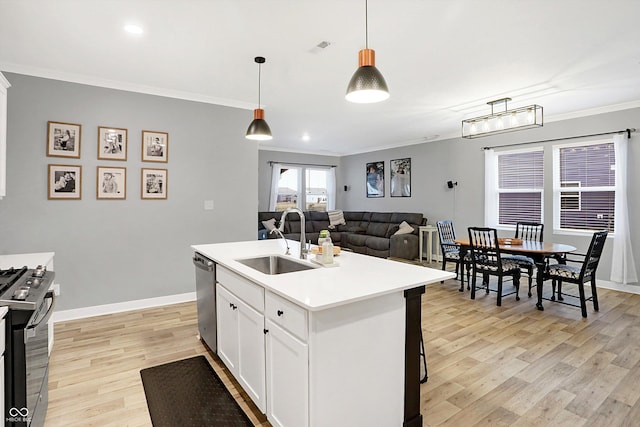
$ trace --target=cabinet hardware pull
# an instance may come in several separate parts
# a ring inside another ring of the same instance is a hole
[[[278,310],[277,313],[278,316],[282,316],[284,312],[282,310]]]
[[[232,303],[229,304],[230,308],[232,308],[234,310],[238,309],[237,308],[237,306]]]
[[[263,333],[266,334],[270,331],[267,329],[263,329]]]

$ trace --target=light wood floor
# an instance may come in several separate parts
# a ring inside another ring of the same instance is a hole
[[[423,327],[430,379],[422,387],[422,413],[427,426],[640,426],[640,296],[600,289],[600,312],[596,312],[589,306],[587,319],[582,319],[578,309],[546,301],[544,312],[536,311],[533,299],[528,299],[525,291],[521,301],[516,302],[514,296],[503,298],[503,307],[495,307],[495,294],[479,293],[475,301],[470,301],[468,292],[460,293],[456,282],[448,281],[443,284],[430,284],[423,298]],[[197,337],[196,311],[195,302],[55,324],[55,341],[50,367],[50,401],[45,426],[151,426],[139,373],[140,369],[201,354],[205,355],[255,424],[261,426],[270,425],[248,400],[216,356],[211,355]]]

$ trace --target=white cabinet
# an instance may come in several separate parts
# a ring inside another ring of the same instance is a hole
[[[263,291],[251,283],[243,281],[240,277],[218,267],[217,275],[216,296],[218,344],[218,354],[232,374],[262,412],[266,412],[265,383],[265,347],[264,318],[263,314],[236,296],[231,290],[236,290],[240,294],[249,294],[250,301],[255,294],[262,299]]]
[[[267,387],[268,402],[267,409],[267,418],[273,426],[282,427],[296,426],[305,427],[309,425],[308,401],[308,345],[299,340],[267,318],[266,325],[268,332],[266,337]]]
[[[6,146],[7,124],[7,89],[11,86],[4,76],[0,72],[0,200],[6,195]]]
[[[285,298],[217,264],[216,269],[218,354],[233,375],[274,427],[341,427],[361,425],[401,426],[403,422],[404,394],[405,299],[401,292],[381,296],[318,311],[309,311]]]
[[[274,426],[283,427],[296,426],[305,427],[309,425],[309,390],[308,381],[309,375],[308,342],[308,311],[270,292],[265,293],[265,321],[267,333],[266,337],[267,387],[268,402],[267,409],[267,418]]]

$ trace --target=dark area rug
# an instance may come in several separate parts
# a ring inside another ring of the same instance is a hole
[[[236,402],[204,356],[199,356],[145,369],[140,371],[149,411],[153,426],[158,427],[199,426],[219,426],[223,427],[248,426],[254,426]]]

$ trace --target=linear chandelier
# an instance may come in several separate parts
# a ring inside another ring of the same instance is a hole
[[[491,114],[464,120],[462,122],[462,137],[471,139],[491,135],[543,126],[543,107],[535,104],[510,110],[507,109],[507,102],[512,100],[508,97],[488,102],[486,103],[491,106]],[[504,103],[504,111],[494,112],[494,104]]]

